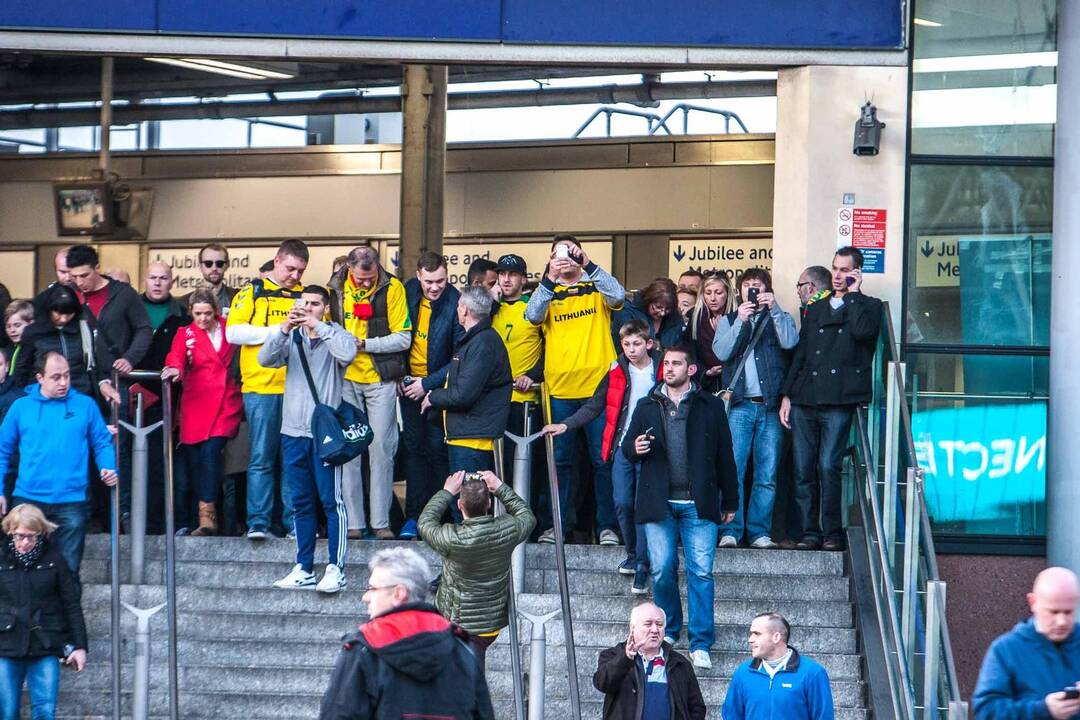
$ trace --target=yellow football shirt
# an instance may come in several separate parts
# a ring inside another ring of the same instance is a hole
[[[542,326],[545,344],[544,380],[551,396],[566,399],[581,399],[590,397],[616,357],[611,334],[611,311],[605,299],[592,281],[583,280],[573,285],[556,285]]]
[[[344,328],[358,339],[368,339],[367,326],[373,310],[370,298],[376,288],[365,289],[354,284],[351,276],[347,271],[343,291],[343,314]],[[386,290],[386,301],[387,317],[390,333],[397,333],[411,329],[404,286],[397,278],[391,278]],[[368,352],[357,352],[353,362],[346,371],[344,379],[359,383],[373,383],[382,381]]]
[[[431,315],[431,302],[425,297],[420,300],[415,332],[409,358],[410,375],[416,378],[422,378],[428,376],[427,357],[428,337]]]
[[[539,359],[543,348],[543,336],[539,326],[534,325],[526,319],[524,313],[529,299],[529,295],[524,295],[515,302],[501,302],[492,322],[493,327],[503,340],[509,356],[512,377],[516,378],[533,368]],[[512,402],[537,402],[539,392],[535,389],[525,392],[514,389],[512,395]]]
[[[277,325],[284,321],[297,300],[301,297],[302,289],[300,285],[290,290],[280,286],[269,278],[264,278],[258,293],[254,291],[255,286],[249,282],[234,297],[226,322],[227,326],[244,324],[259,327],[269,327]],[[257,356],[261,345],[245,345],[240,348],[239,363],[242,381],[242,391],[260,394],[284,394],[285,368],[266,368],[258,363]]]

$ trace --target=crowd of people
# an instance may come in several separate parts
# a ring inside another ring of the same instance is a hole
[[[540,427],[552,439],[563,538],[626,546],[616,571],[632,577],[631,593],[652,595],[665,620],[665,642],[676,643],[684,628],[678,588],[680,543],[689,581],[687,626],[692,666],[709,667],[713,633],[713,565],[717,547],[841,549],[840,466],[853,408],[871,397],[870,369],[881,311],[878,301],[862,293],[862,255],[854,247],[837,250],[830,268],[808,267],[796,286],[802,329],[774,292],[768,271],[750,268],[732,282],[724,272],[685,272],[677,282],[660,277],[634,294],[589,257],[575,236],[559,235],[535,286],[524,258],[512,254],[471,264],[466,288],[452,287],[443,255],[425,251],[404,283],[381,266],[375,249],[362,244],[338,260],[325,285],[307,283],[309,252],[302,240],[285,240],[257,278],[237,289],[224,286],[229,249],[212,243],[198,252],[204,285],[184,298],[173,296],[173,269],[161,261],[148,263],[141,294],[117,274],[102,273],[95,249],[84,244],[61,249],[56,256],[56,281],[33,299],[11,301],[4,312],[8,343],[0,359],[0,474],[5,478],[0,514],[13,506],[38,508],[52,529],[40,542],[61,554],[77,588],[84,534],[107,526],[109,486],[119,484],[121,524],[127,530],[132,500],[131,437],[108,423],[112,416],[129,422],[140,407],[144,425],[163,418],[163,381],[174,386],[176,426],[151,435],[147,526],[150,533],[164,530],[161,442],[178,443],[176,517],[179,533],[203,536],[236,531],[257,543],[275,535],[296,538],[296,565],[273,586],[337,592],[346,586],[347,539],[422,539],[446,557],[439,609],[474,635],[473,648],[480,656],[504,625],[509,551],[523,539],[555,543],[554,498],[548,497],[544,462],[534,462],[533,496],[520,498],[496,476],[510,476],[510,452],[498,468],[496,450],[505,433]],[[329,462],[313,429],[315,411],[347,407],[363,412],[366,452]],[[774,514],[779,468],[790,444],[792,480],[785,512]],[[315,540],[320,534],[329,540],[325,569],[316,576]],[[154,380],[124,380],[134,369],[153,372]],[[488,525],[496,498],[509,514]],[[404,479],[404,507],[394,500],[396,479]]]

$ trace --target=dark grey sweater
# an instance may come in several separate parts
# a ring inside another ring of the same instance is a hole
[[[670,470],[669,485],[669,500],[682,501],[692,500],[688,467],[687,423],[690,406],[689,400],[695,389],[691,388],[677,405],[668,397],[665,386],[661,385],[655,392],[660,399],[663,407],[663,418],[665,434],[665,446]]]

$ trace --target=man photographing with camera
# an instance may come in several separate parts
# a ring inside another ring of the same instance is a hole
[[[436,606],[450,621],[469,631],[471,646],[483,671],[486,650],[508,623],[508,592],[510,588],[510,562],[512,549],[527,538],[535,525],[535,519],[526,502],[492,472],[466,473],[460,470],[447,478],[442,489],[433,496],[419,516],[419,536],[443,558],[442,578],[436,594]],[[454,497],[460,495],[457,504],[463,516],[462,524],[442,523],[442,518]],[[506,507],[506,514],[496,517],[491,514],[494,496]]]

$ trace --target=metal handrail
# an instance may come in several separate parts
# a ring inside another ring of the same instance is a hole
[[[607,137],[611,137],[611,116],[616,114],[625,116],[642,118],[647,121],[648,134],[652,135],[662,126],[669,136],[673,134],[657,113],[605,106],[597,109],[588,118],[573,134],[572,138],[578,138],[585,129],[600,115],[605,115]]]
[[[925,593],[926,604],[924,652],[927,660],[924,666],[923,717],[936,717],[939,676],[937,670],[943,665],[947,684],[949,718],[966,716],[966,704],[961,700],[950,636],[944,609],[945,583],[941,582],[923,485],[924,471],[918,464],[912,433],[912,417],[906,394],[904,364],[901,360],[888,304],[883,302],[883,339],[874,365],[886,375],[883,397],[875,398],[886,405],[886,417],[893,417],[896,422],[886,422],[886,476],[896,479],[898,466],[909,465],[906,475],[907,497],[903,520],[905,529],[903,571],[904,582],[901,591],[895,588],[892,576],[893,567],[892,554],[895,512],[883,513],[877,498],[878,476],[877,463],[867,431],[867,416],[861,406],[856,413],[857,450],[862,453],[866,481],[858,494],[864,520],[875,531],[866,535],[871,558],[871,573],[875,581],[875,595],[884,585],[888,627],[881,626],[883,643],[889,648],[891,636],[896,661],[889,674],[894,703],[908,705],[905,717],[914,718],[916,706],[912,678],[915,660],[915,628],[919,593]],[[884,503],[887,508],[895,507],[897,485],[886,481]],[[924,566],[925,588],[919,590],[919,564]],[[902,682],[904,692],[896,693],[894,673]],[[896,593],[901,597],[902,614],[896,614]],[[905,464],[902,452],[896,452],[898,442],[908,456]],[[875,597],[880,611],[884,599]]]
[[[899,717],[910,718],[914,717],[914,697],[910,692],[911,684],[907,663],[899,656],[904,647],[896,604],[896,589],[889,568],[889,563],[886,553],[887,544],[882,526],[882,513],[875,489],[877,482],[877,472],[872,460],[869,439],[866,432],[866,410],[860,406],[856,410],[856,431],[865,463],[866,481],[861,491],[857,493],[863,522],[870,525],[872,531],[865,534],[870,561],[869,565],[878,608],[878,622],[883,640],[891,635],[893,651],[899,661],[891,665],[898,677],[890,672],[888,676],[895,714]],[[880,610],[883,602],[887,611],[883,614]]]
[[[725,133],[729,133],[732,119],[737,123],[744,133],[749,133],[748,129],[737,113],[731,111],[686,103],[679,103],[672,108],[648,134],[653,135],[662,127],[671,134],[666,122],[678,111],[683,111],[683,135],[689,134],[688,125],[689,112],[695,111],[720,115],[725,118]]]

